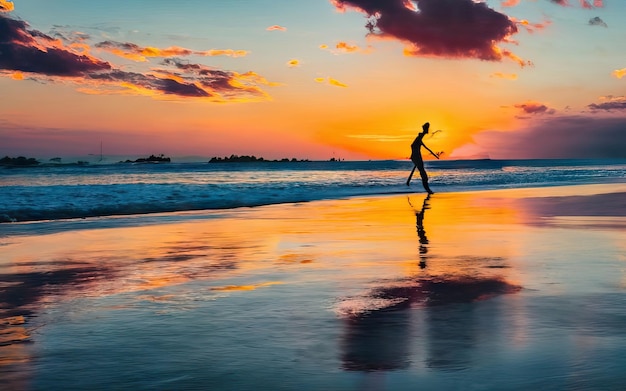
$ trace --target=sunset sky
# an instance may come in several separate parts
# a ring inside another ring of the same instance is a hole
[[[232,154],[307,159],[405,159],[410,153],[410,143],[427,120],[431,123],[431,137],[424,140],[432,150],[444,151],[444,158],[570,158],[626,157],[626,0],[273,0],[111,0],[104,2],[57,0],[0,1],[0,155],[37,157],[78,156],[99,153],[102,142],[105,155],[223,156]]]

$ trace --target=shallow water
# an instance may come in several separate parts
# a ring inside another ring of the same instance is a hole
[[[556,198],[550,203],[521,202],[514,191],[360,198],[235,210],[199,216],[172,215],[166,220],[149,224],[84,224],[90,220],[66,221],[62,230],[34,230],[0,238],[1,262],[0,381],[12,390],[132,389],[137,390],[416,390],[620,389],[626,379],[626,294],[624,217],[612,216],[610,225],[597,225],[603,217],[567,218],[545,212],[548,204],[557,212],[566,199]],[[585,195],[585,187],[575,187],[559,191]]]

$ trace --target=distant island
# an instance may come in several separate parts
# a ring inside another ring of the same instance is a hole
[[[21,156],[13,158],[6,156],[0,159],[0,166],[13,167],[20,167],[35,166],[41,163],[34,158],[28,158]]]
[[[132,160],[120,161],[120,163],[167,163],[171,162],[171,158],[170,157],[166,157],[162,154],[158,155],[160,156],[151,155],[147,158],[139,158],[135,160]]]
[[[246,156],[248,155],[240,156],[236,155],[232,155],[229,157],[223,157],[225,158],[217,157],[212,157],[209,161],[209,163],[228,163],[235,162],[239,163],[244,162],[244,163],[255,162],[308,162],[308,159],[300,160],[294,158],[290,159],[286,158],[274,160],[268,160],[261,157],[258,158],[254,156]]]

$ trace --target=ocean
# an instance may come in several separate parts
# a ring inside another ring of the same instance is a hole
[[[413,164],[409,161],[383,161],[330,161],[227,163],[188,163],[130,164],[50,165],[22,168],[0,168],[0,183],[3,195],[0,199],[0,222],[17,222],[68,219],[221,209],[301,202],[357,196],[401,194],[423,191],[417,171],[409,188],[405,183]],[[430,161],[425,163],[432,189],[436,192],[458,192],[478,190],[618,182],[626,179],[626,159],[618,160],[490,160]]]

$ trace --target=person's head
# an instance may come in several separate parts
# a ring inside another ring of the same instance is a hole
[[[427,122],[423,124],[422,127],[424,133],[428,133],[430,125],[429,122]]]

